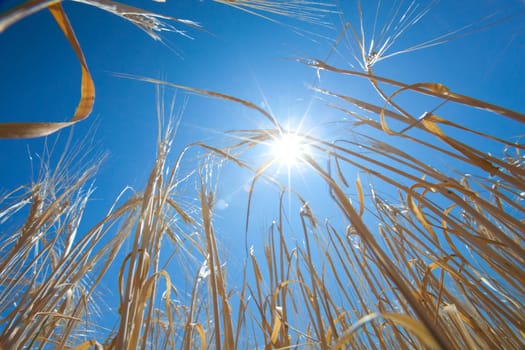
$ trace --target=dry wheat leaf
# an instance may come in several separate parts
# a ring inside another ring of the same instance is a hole
[[[358,173],[356,180],[356,187],[358,192],[359,202],[359,216],[362,217],[364,213],[365,205],[364,200],[364,196],[363,192],[360,178]]]
[[[460,152],[466,157],[467,157],[472,164],[486,171],[493,176],[494,175],[499,172],[499,169],[493,165],[490,161],[486,159],[482,156],[479,156],[474,149],[460,142],[453,139],[445,134],[439,126],[433,120],[435,120],[439,117],[432,117],[432,120],[428,118],[422,121],[423,126],[430,132],[455,149]]]
[[[518,112],[493,104],[467,96],[456,93],[446,90],[446,86],[435,83],[428,83],[423,86],[412,86],[411,90],[426,95],[442,98],[461,104],[479,109],[486,110],[512,119],[521,123],[525,123],[525,114]],[[402,87],[406,88],[410,86],[401,82],[383,77],[355,71],[337,68],[326,63],[320,60],[312,59],[298,59],[297,61],[318,70],[324,70],[344,75],[357,76],[376,81],[385,83],[389,85]]]
[[[92,348],[93,346],[95,349],[102,348],[101,344],[98,341],[94,340],[89,340],[80,344],[74,348],[72,349],[75,350],[87,350]]]
[[[113,74],[118,77],[146,82],[155,84],[168,86],[183,90],[200,95],[207,96],[237,103],[246,107],[257,111],[263,115],[267,119],[271,122],[274,127],[279,127],[279,124],[273,115],[262,108],[253,103],[249,101],[245,100],[229,95],[214,91],[195,88],[190,87],[183,85],[172,83],[162,80],[120,73]]]
[[[207,348],[206,345],[206,338],[205,334],[204,329],[201,324],[197,323],[193,324],[192,323],[192,327],[197,329],[198,334],[199,334],[201,346],[201,350],[205,350]]]
[[[281,318],[278,316],[277,315],[274,319],[274,323],[270,339],[271,343],[272,344],[276,344],[280,329],[281,329]]]
[[[95,93],[94,84],[82,51],[69,20],[60,3],[51,3],[48,8],[72,47],[81,65],[81,97],[73,116],[69,122],[18,122],[4,123],[0,124],[0,138],[29,138],[46,136],[72,125],[88,117],[91,112],[94,103]]]
[[[398,324],[406,329],[410,332],[415,335],[427,346],[434,349],[438,349],[441,348],[436,341],[425,327],[421,322],[409,316],[404,314],[392,313],[381,313],[382,318],[388,319]]]

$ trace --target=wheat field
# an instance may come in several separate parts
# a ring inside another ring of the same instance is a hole
[[[439,82],[403,81],[377,73],[382,61],[430,49],[498,26],[520,15],[490,16],[418,43],[400,48],[393,43],[432,12],[435,2],[377,2],[376,15],[383,9],[391,15],[381,30],[368,21],[365,2],[352,0],[353,20],[341,23],[343,5],[336,2],[293,0],[213,0],[304,36],[311,35],[286,24],[289,18],[321,32],[328,27],[336,28],[325,57],[295,57],[292,63],[310,71],[314,80],[308,92],[321,101],[326,111],[341,118],[329,126],[338,130],[337,137],[326,136],[307,129],[292,130],[265,105],[223,92],[163,79],[121,72],[113,75],[129,84],[146,84],[156,91],[157,105],[150,108],[157,125],[156,157],[150,160],[147,181],[141,189],[131,189],[122,184],[122,192],[109,203],[103,217],[85,219],[96,192],[95,180],[106,159],[103,151],[91,153],[91,135],[71,134],[55,165],[43,156],[35,179],[28,184],[0,191],[0,349],[476,349],[525,349],[525,194],[524,145],[519,138],[506,138],[478,123],[462,123],[456,111],[513,128],[521,137],[525,114],[463,93]],[[99,96],[80,42],[60,0],[30,0],[0,14],[0,34],[40,11],[50,11],[80,64],[79,103],[70,119],[62,121],[7,121],[0,123],[0,139],[50,138],[58,132],[67,134],[74,124],[94,123],[91,111]],[[230,130],[215,141],[195,139],[174,154],[180,120],[184,118],[183,108],[177,109],[181,94],[196,95],[244,109],[266,124],[262,127]],[[186,36],[182,28],[205,32],[206,24],[148,11],[108,0],[72,0],[115,15],[143,30],[153,40],[164,41],[164,31]],[[228,181],[228,171],[250,175],[243,192],[244,207],[235,214],[235,232],[224,233],[221,223],[221,185]],[[346,88],[359,81],[374,94],[367,100]],[[425,113],[414,112],[414,102],[424,104]],[[301,186],[302,180],[321,190],[313,192]],[[241,242],[239,252],[227,248],[232,241]],[[267,152],[278,143],[275,153]],[[267,193],[271,201],[261,201]]]

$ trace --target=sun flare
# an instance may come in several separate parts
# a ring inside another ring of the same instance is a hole
[[[288,132],[283,133],[277,138],[272,142],[271,149],[273,157],[280,163],[290,167],[299,163],[306,151],[306,144],[304,138],[296,133]]]

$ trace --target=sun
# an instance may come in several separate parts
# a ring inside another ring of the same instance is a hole
[[[293,132],[282,132],[271,144],[271,152],[274,159],[283,165],[290,167],[298,165],[303,158],[307,151],[307,145],[304,138],[298,134]]]

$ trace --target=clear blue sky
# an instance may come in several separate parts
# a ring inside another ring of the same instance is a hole
[[[178,25],[194,39],[189,39],[173,33],[163,34],[166,45],[154,41],[139,29],[122,19],[94,7],[67,1],[64,6],[83,50],[95,83],[97,96],[91,117],[75,126],[74,138],[81,138],[95,125],[96,150],[109,153],[96,178],[96,189],[87,219],[95,219],[106,210],[119,192],[128,185],[141,189],[146,180],[154,158],[157,131],[155,85],[116,77],[113,73],[124,73],[163,79],[179,84],[217,91],[246,99],[263,106],[267,103],[283,125],[289,118],[293,126],[303,117],[306,125],[327,138],[336,137],[340,131],[326,123],[344,119],[343,115],[325,106],[307,86],[313,83],[341,92],[367,98],[371,90],[365,80],[333,78],[330,74],[321,73],[321,82],[316,82],[316,71],[294,61],[293,58],[309,57],[325,59],[342,27],[339,14],[329,14],[326,20],[335,24],[333,29],[271,15],[275,19],[304,30],[297,32],[292,29],[211,1],[169,0],[163,4],[146,1],[134,1],[129,4],[172,16],[199,22],[209,33]],[[457,92],[491,102],[525,113],[525,17],[521,15],[483,30],[438,46],[393,57],[374,66],[376,74],[408,82],[440,82]],[[42,11],[15,24],[0,35],[0,122],[19,121],[66,121],[75,108],[79,95],[80,68],[73,52],[49,13]],[[229,130],[271,126],[261,116],[234,104],[180,92],[177,98],[181,102],[188,98],[179,131],[175,139],[174,154],[191,142],[201,140],[220,145],[228,141],[222,133]],[[525,2],[517,0],[472,0],[462,1],[442,0],[415,26],[391,48],[396,51],[462,27],[492,14],[500,18],[525,10]],[[44,148],[45,139],[17,140],[0,139],[0,193],[5,192],[36,177],[31,171],[30,153],[35,160]],[[236,235],[243,237],[243,220],[234,220],[246,204],[246,192],[241,189],[251,179],[248,173],[229,172],[234,167],[226,167],[218,196],[230,205],[219,213],[219,231],[227,232],[232,241],[238,241]],[[507,138],[523,135],[523,131],[508,123],[495,122],[489,117],[474,120],[464,113],[453,120],[469,126],[473,123]],[[343,42],[327,62],[346,69],[357,63],[349,58],[350,48]],[[344,11],[344,20],[357,24],[354,1],[341,0],[338,8]],[[263,231],[262,222],[273,219],[276,211],[258,212],[261,223],[253,229]],[[293,179],[314,195],[317,190],[308,185],[309,178],[302,175]],[[68,135],[67,131],[61,133],[55,153],[57,157]],[[1,12],[15,1],[0,3]],[[56,135],[46,139],[49,145],[55,143]],[[319,37],[310,35],[307,30],[323,34]],[[428,106],[414,106],[424,112]],[[372,9],[364,7],[365,12],[373,15]]]
[[[223,92],[261,104],[265,98],[280,121],[300,118],[308,111],[314,95],[306,86],[316,81],[314,71],[289,59],[300,57],[325,58],[341,29],[340,17],[334,13],[325,19],[336,24],[334,29],[314,26],[276,16],[271,17],[320,34],[326,37],[314,37],[307,33],[299,35],[289,28],[210,1],[170,1],[161,4],[148,1],[134,1],[129,4],[172,16],[196,21],[214,35],[177,25],[195,39],[189,39],[170,32],[163,35],[166,45],[154,41],[137,28],[120,18],[91,6],[68,1],[64,5],[83,50],[95,82],[97,95],[93,112],[89,118],[75,127],[75,137],[82,137],[92,125],[97,124],[96,137],[100,149],[109,152],[110,158],[101,168],[97,181],[97,197],[109,201],[125,185],[140,186],[147,174],[154,150],[156,133],[155,110],[155,87],[149,84],[117,78],[111,73],[124,73],[165,79],[176,83]],[[374,66],[376,73],[409,82],[431,81],[444,83],[455,91],[499,104],[523,112],[524,85],[520,79],[525,76],[522,61],[525,49],[525,28],[522,15],[498,25],[439,46],[390,58]],[[67,120],[76,106],[80,75],[78,61],[48,11],[42,11],[12,26],[0,36],[0,86],[1,90],[0,121]],[[391,51],[402,49],[477,21],[487,15],[502,18],[525,9],[522,1],[441,1],[415,26],[397,41]],[[269,125],[249,111],[231,104],[191,95],[175,145],[181,148],[194,140],[216,139],[225,130]],[[28,150],[35,155],[42,151],[44,139],[29,140],[1,140],[0,164],[8,170],[2,171],[0,183],[4,191],[31,178]],[[328,108],[316,113],[309,112],[306,117],[311,126],[343,117]],[[342,42],[338,47],[342,55],[333,54],[329,62],[347,69],[349,51]],[[344,20],[356,22],[356,7],[353,1],[343,1],[339,6],[344,12]],[[347,86],[338,88],[340,92],[355,93],[368,85],[363,81],[363,87]],[[374,9],[364,4],[365,17],[371,27]],[[320,86],[331,88],[329,77],[324,76]],[[3,11],[17,1],[6,1],[0,7]],[[346,54],[345,62],[339,58]],[[513,133],[517,130],[500,130]],[[179,94],[179,102],[185,98]]]

